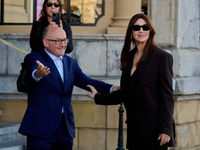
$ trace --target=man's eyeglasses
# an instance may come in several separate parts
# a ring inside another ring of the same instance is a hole
[[[143,26],[137,25],[133,25],[132,28],[134,31],[139,31],[142,26],[142,29],[145,31],[151,30],[150,29],[148,25],[141,25]]]
[[[63,41],[65,45],[66,44],[67,44],[69,40],[70,39],[61,39],[63,40],[59,39],[58,40],[46,39],[49,41],[54,41],[56,45],[60,45]]]
[[[58,3],[47,2],[47,4],[46,2],[47,7],[52,7],[53,4],[55,7],[58,7],[62,4]]]

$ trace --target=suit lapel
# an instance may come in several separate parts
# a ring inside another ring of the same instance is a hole
[[[69,84],[68,80],[70,80],[68,74],[69,74],[68,70],[69,72],[68,68],[69,70],[68,65],[68,60],[66,55],[64,55],[63,58],[63,65],[64,79],[64,91],[65,93],[68,89],[69,88],[71,87],[67,84]]]
[[[67,67],[66,69],[67,65],[67,61],[65,55],[63,57],[63,65],[64,79],[64,83],[67,83]]]

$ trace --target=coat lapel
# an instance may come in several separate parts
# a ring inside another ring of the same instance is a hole
[[[139,79],[139,78],[142,74],[142,72],[143,74],[148,65],[150,60],[152,59],[148,57],[149,56],[150,56],[149,52],[148,54],[147,59],[146,59],[140,63],[137,67],[137,68],[131,77],[131,79],[130,83],[131,81],[130,88],[133,94],[136,89]],[[132,63],[131,68],[132,68],[133,63],[134,55],[133,55],[131,63]]]

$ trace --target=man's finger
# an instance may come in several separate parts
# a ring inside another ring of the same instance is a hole
[[[41,62],[37,60],[36,63],[39,65],[37,66],[44,67],[44,66]]]

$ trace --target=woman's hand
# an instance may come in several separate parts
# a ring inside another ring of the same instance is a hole
[[[161,140],[160,145],[161,146],[167,143],[169,143],[169,142],[171,138],[169,135],[162,133],[163,134],[159,134],[158,140]]]
[[[58,28],[58,25],[54,22],[50,22],[49,26],[57,26]],[[63,28],[62,19],[61,21],[60,19],[60,28],[64,29]]]
[[[54,22],[50,22],[49,26],[59,26]]]
[[[94,99],[95,95],[98,93],[96,89],[92,86],[91,85],[87,85],[87,87],[91,89],[92,94],[87,94],[90,98]]]
[[[63,28],[62,19],[61,21],[60,19],[60,28],[64,29]]]

